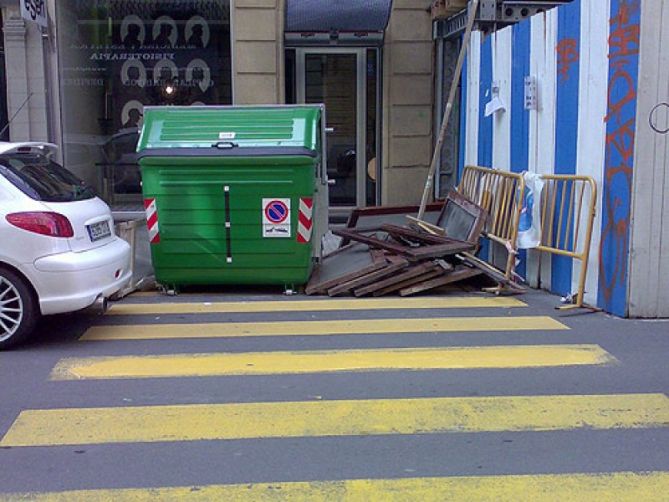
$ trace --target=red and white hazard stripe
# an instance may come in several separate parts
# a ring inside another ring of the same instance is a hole
[[[145,209],[150,242],[152,244],[156,244],[160,243],[160,235],[158,221],[157,205],[156,204],[155,198],[146,198],[144,202]]]
[[[297,235],[297,242],[305,244],[310,242],[311,240],[313,224],[313,198],[300,198]]]

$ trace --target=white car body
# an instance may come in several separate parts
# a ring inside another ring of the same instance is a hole
[[[130,259],[130,245],[115,235],[112,214],[107,204],[97,197],[71,202],[45,202],[33,199],[0,173],[0,265],[8,266],[17,271],[29,282],[37,297],[41,314],[46,315],[77,311],[89,307],[100,298],[108,298],[127,284],[131,278]],[[71,238],[42,235],[18,228],[8,221],[7,215],[22,212],[53,212],[64,216],[70,221],[74,234]],[[0,156],[31,149],[47,155],[55,149],[54,145],[39,143],[0,143]],[[111,232],[109,236],[93,242],[87,227],[102,221],[107,221]]]

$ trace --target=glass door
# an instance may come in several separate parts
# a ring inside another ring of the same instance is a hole
[[[327,171],[330,182],[330,203],[333,208],[362,207],[376,202],[376,75],[376,57],[368,58],[367,49],[339,49],[305,48],[296,50],[296,97],[298,103],[324,103],[326,107],[326,116],[328,131]],[[370,103],[368,89],[372,90]],[[370,62],[374,67],[368,68]],[[372,73],[373,81],[369,80]]]

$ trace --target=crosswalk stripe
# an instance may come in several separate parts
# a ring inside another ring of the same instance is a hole
[[[669,398],[663,394],[627,394],[623,395],[577,395],[470,397],[324,401],[180,405],[107,408],[81,408],[22,411],[0,443],[0,447],[72,445],[141,442],[161,442],[269,438],[379,435],[392,434],[568,430],[584,428],[591,429],[631,429],[669,426]]]
[[[327,311],[347,310],[352,311],[369,310],[410,309],[444,309],[467,308],[509,308],[528,307],[525,303],[514,298],[502,297],[449,297],[433,298],[412,298],[398,299],[394,298],[378,299],[338,299],[316,300],[282,301],[213,302],[185,303],[126,303],[114,304],[107,313],[114,315],[154,315],[177,314],[230,313],[241,313]]]
[[[353,320],[303,321],[184,324],[108,325],[92,327],[81,337],[81,341],[120,340],[211,338],[277,336],[302,336],[366,334],[453,332],[555,330],[568,330],[567,326],[548,316],[536,316],[520,317],[464,317],[442,318]]]
[[[415,500],[449,500],[518,502],[539,500],[548,502],[577,501],[596,501],[636,502],[640,500],[660,500],[661,494],[669,492],[669,472],[618,472],[616,473],[520,475],[429,478],[369,479],[334,481],[255,483],[164,488],[88,490],[53,493],[34,493],[10,495],[4,500],[33,500],[37,502],[96,502],[121,500],[130,502],[163,501],[198,501],[221,500],[229,502],[273,502],[277,500],[290,500],[296,502],[364,501],[377,500],[392,502]]]
[[[614,358],[599,345],[575,345],[491,346],[413,349],[309,351],[195,354],[144,356],[69,358],[61,360],[52,372],[52,380],[138,378],[197,377],[233,375],[256,375],[318,373],[353,371],[465,369],[482,368],[518,368],[604,364],[614,362]]]

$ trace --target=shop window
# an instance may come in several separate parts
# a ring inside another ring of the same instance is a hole
[[[141,201],[141,186],[135,151],[142,123],[144,105],[231,105],[230,0],[224,0],[58,0],[57,12],[64,156],[66,166],[93,186],[112,204],[119,205]]]

